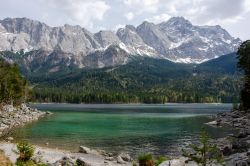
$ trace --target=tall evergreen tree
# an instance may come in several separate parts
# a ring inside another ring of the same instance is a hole
[[[244,71],[244,86],[241,92],[241,105],[244,110],[249,110],[250,108],[250,40],[246,40],[248,41],[243,42],[239,48],[237,53],[238,57],[238,68],[239,68]]]

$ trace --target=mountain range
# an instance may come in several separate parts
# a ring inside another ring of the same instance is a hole
[[[241,74],[237,69],[236,51],[242,40],[233,37],[224,29],[219,26],[197,26],[182,17],[172,17],[168,21],[156,24],[145,21],[137,27],[128,25],[115,31],[102,31],[93,33],[79,26],[66,25],[59,27],[52,27],[40,22],[25,18],[7,18],[0,21],[0,58],[11,63],[17,63],[22,74],[29,82],[33,88],[32,101],[41,102],[99,103],[154,103],[177,102],[232,102],[238,99],[240,90],[242,86],[240,82]]]
[[[49,72],[55,72],[63,69],[63,66],[81,68],[101,68],[126,64],[136,57],[150,57],[158,59],[164,59],[180,63],[194,63],[198,64],[236,51],[241,41],[239,38],[234,38],[224,29],[218,25],[214,26],[198,26],[194,25],[189,21],[182,17],[174,17],[160,24],[156,24],[145,21],[137,27],[131,25],[127,25],[123,28],[118,29],[116,32],[107,30],[93,33],[84,28],[77,26],[66,25],[58,27],[51,27],[41,22],[25,18],[7,18],[0,21],[0,51],[10,51],[14,52],[16,56],[1,56],[8,61],[17,61],[26,65],[27,70],[38,70],[46,65]]]

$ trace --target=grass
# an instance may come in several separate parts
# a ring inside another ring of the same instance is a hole
[[[169,158],[167,158],[163,156],[158,156],[155,161],[154,161],[156,166],[160,165],[160,164],[168,159]]]
[[[3,151],[0,150],[0,165],[3,166],[13,166],[13,165],[8,158],[4,155]]]
[[[149,154],[143,154],[138,157],[139,162],[139,166],[153,166],[154,165],[153,160],[152,154],[148,153]]]

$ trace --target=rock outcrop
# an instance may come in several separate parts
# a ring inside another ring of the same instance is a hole
[[[225,157],[226,163],[227,166],[245,166],[250,165],[250,115],[250,111],[246,111],[246,112],[238,110],[235,110],[231,112],[222,113],[218,114],[216,118],[216,126],[221,125],[226,125],[231,127],[235,129],[235,133],[228,136],[224,138],[221,138],[215,141],[219,146]]]
[[[15,127],[21,126],[31,122],[34,121],[35,121],[42,117],[46,115],[46,112],[42,112],[32,108],[28,107],[24,104],[21,104],[21,105],[17,107],[13,107],[12,105],[4,105],[0,112],[0,137],[6,134],[12,129]]]

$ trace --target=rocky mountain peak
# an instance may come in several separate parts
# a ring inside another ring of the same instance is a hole
[[[147,21],[144,21],[143,23],[139,25],[136,29],[138,30],[143,29],[153,29],[157,26],[153,23],[151,23]]]
[[[116,64],[120,62],[126,62],[129,55],[133,55],[148,56],[156,58],[164,58],[175,62],[188,63],[199,63],[228,53],[235,52],[241,41],[233,37],[224,29],[219,26],[198,26],[194,25],[183,17],[174,17],[160,24],[156,24],[145,21],[137,27],[131,25],[127,25],[123,28],[118,29],[116,33],[107,30],[96,33],[92,33],[86,29],[79,26],[66,25],[58,27],[51,27],[41,22],[25,18],[7,18],[0,21],[0,51],[11,50],[15,52],[22,50],[26,51],[37,50],[45,50],[41,55],[40,51],[39,56],[44,55],[43,61],[49,60],[45,57],[51,54],[49,61],[53,61],[53,57],[57,62],[61,58],[68,65],[76,65],[80,67],[89,66],[90,60],[99,61],[97,66],[101,68],[103,59],[98,56],[110,57],[108,59]],[[111,51],[114,45],[124,51]],[[32,54],[32,60],[36,61],[37,57]],[[105,60],[105,67],[109,62]],[[108,56],[107,54],[113,54]]]
[[[23,32],[25,33],[29,33],[31,32],[33,28],[38,27],[46,26],[47,25],[38,21],[33,20],[23,17],[25,18],[7,18],[1,21],[0,20],[0,24],[9,32],[14,33],[19,33]]]
[[[97,32],[99,33],[94,34],[95,39],[99,42],[102,47],[106,47],[112,44],[116,44],[120,43],[120,40],[119,39],[114,32],[110,31],[102,31],[104,30]]]
[[[188,20],[183,17],[173,17],[171,18],[166,22],[161,23],[164,24],[166,24],[168,26],[180,27],[187,26],[192,26],[192,23]]]
[[[132,25],[127,25],[124,27],[133,31],[136,31],[136,27]]]

